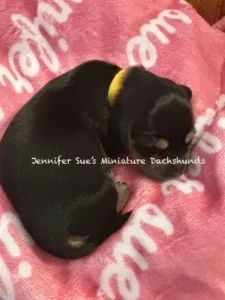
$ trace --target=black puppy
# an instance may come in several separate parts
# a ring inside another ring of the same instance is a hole
[[[194,119],[191,102],[192,96],[192,91],[186,86],[177,84],[171,80],[157,76],[141,67],[133,67],[119,72],[118,72],[115,78],[112,90],[109,94],[111,104],[113,108],[109,122],[108,140],[105,144],[105,148],[109,156],[117,156],[122,153],[127,154],[136,159],[145,159],[145,164],[139,165],[146,175],[155,180],[162,181],[178,177],[183,174],[189,164],[195,141]]]
[[[51,81],[44,87],[22,108],[9,125],[0,143],[0,182],[5,192],[19,215],[24,226],[40,247],[53,255],[64,258],[78,258],[89,254],[108,237],[122,226],[132,213],[120,214],[130,195],[130,190],[126,184],[114,183],[109,165],[102,164],[102,159],[106,156],[99,139],[105,140],[108,131],[107,124],[111,109],[106,96],[110,85],[115,75],[120,69],[116,66],[98,61],[93,61],[84,64],[62,75]]]

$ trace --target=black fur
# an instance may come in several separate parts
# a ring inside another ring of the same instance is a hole
[[[184,86],[178,85],[167,79],[158,77],[140,67],[130,68],[128,77],[125,82],[115,107],[111,108],[108,103],[107,95],[111,81],[120,69],[118,66],[99,61],[92,61],[83,64],[51,81],[42,89],[23,107],[10,124],[2,138],[0,150],[0,182],[5,192],[18,213],[25,227],[41,248],[54,255],[65,258],[78,258],[89,254],[111,234],[120,228],[127,220],[131,213],[121,215],[118,210],[118,201],[120,194],[109,172],[111,166],[101,165],[101,159],[107,155],[129,154],[134,157],[174,157],[178,155],[182,157],[187,154],[189,145],[183,143],[187,133],[193,129],[194,121],[191,105],[191,90]],[[148,163],[143,169],[147,175],[157,180],[164,180],[178,175],[183,170],[183,166],[174,165],[167,167],[163,165],[156,167]],[[66,159],[73,159],[68,165],[35,165],[31,163],[32,157],[49,159],[60,156]],[[155,148],[155,141],[161,138],[168,139],[170,147],[163,151]],[[83,159],[97,159],[96,164],[77,165],[75,157]],[[74,247],[70,239],[81,237],[81,245]]]
[[[25,227],[40,247],[53,255],[64,258],[78,258],[89,254],[108,237],[122,226],[127,220],[131,213],[122,215],[117,212],[118,194],[115,183],[109,174],[110,166],[101,164],[101,159],[106,156],[99,139],[105,140],[107,133],[107,123],[110,113],[106,95],[111,81],[119,69],[117,66],[99,61],[90,61],[52,80],[46,85],[22,108],[9,125],[1,141],[0,154],[0,182],[4,190],[20,217]],[[63,159],[71,159],[70,163],[65,165],[43,164],[32,164],[33,158],[42,159],[52,159],[59,156]],[[79,157],[84,160],[94,157],[96,164],[77,164],[75,157]],[[81,242],[80,246],[74,246],[69,242],[71,238]]]

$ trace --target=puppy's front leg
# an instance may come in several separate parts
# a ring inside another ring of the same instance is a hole
[[[129,199],[131,195],[131,191],[129,187],[126,183],[116,182],[116,188],[118,192],[117,208],[117,212],[120,213],[123,209]]]

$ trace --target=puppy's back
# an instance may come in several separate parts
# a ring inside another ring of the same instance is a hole
[[[7,129],[1,141],[0,154],[0,183],[14,206],[26,228],[40,246],[49,252],[58,256],[72,258],[83,256],[89,253],[102,241],[102,237],[107,235],[120,227],[123,222],[119,225],[120,221],[116,221],[118,216],[116,211],[117,195],[113,181],[107,174],[107,166],[101,165],[101,160],[105,155],[95,131],[86,123],[84,118],[85,106],[82,102],[81,94],[77,92],[71,84],[71,78],[75,73],[68,73],[64,77],[58,78],[47,85],[31,99],[15,117]],[[79,231],[78,221],[82,215],[88,216],[90,222],[84,222]],[[92,233],[97,244],[92,239],[85,244],[86,233]],[[58,157],[67,160],[58,165]],[[92,223],[98,220],[102,220],[97,227]],[[76,228],[71,225],[72,219],[78,218],[74,224]],[[109,220],[116,223],[109,227]],[[84,164],[84,160],[90,160],[89,163]],[[71,240],[71,234],[77,239]]]

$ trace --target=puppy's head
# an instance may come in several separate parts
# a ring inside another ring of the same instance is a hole
[[[178,177],[182,175],[188,166],[188,162],[191,158],[195,135],[194,124],[192,113],[188,100],[177,93],[172,92],[164,95],[161,99],[159,98],[153,110],[149,112],[148,122],[146,127],[135,127],[131,134],[130,151],[130,155],[134,158],[145,158],[145,164],[141,164],[139,165],[146,175],[158,181],[162,181]]]
[[[162,181],[178,177],[184,172],[188,165],[188,159],[190,159],[194,143],[195,130],[194,127],[194,119],[191,102],[192,96],[192,92],[187,86],[179,85],[168,79],[159,77],[139,67],[134,67],[129,70],[124,84],[114,108],[113,114],[116,116],[111,126],[117,126],[121,144],[125,150],[133,159],[144,159],[146,163],[139,165],[146,175],[155,180]]]

